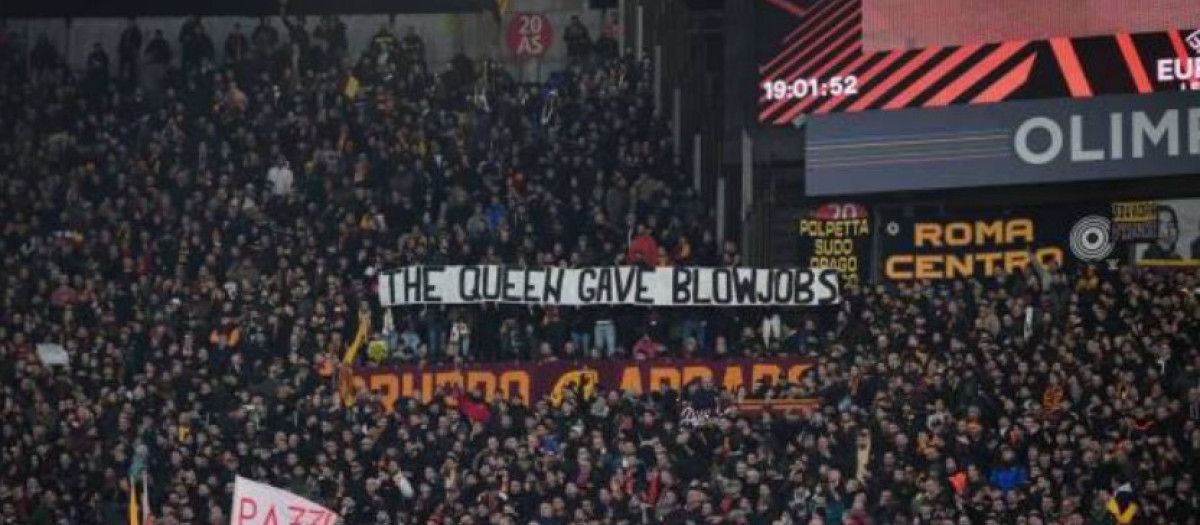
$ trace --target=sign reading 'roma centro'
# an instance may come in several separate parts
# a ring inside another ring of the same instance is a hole
[[[527,403],[546,397],[560,400],[564,389],[580,384],[638,394],[657,390],[664,382],[676,390],[695,380],[709,380],[731,392],[743,389],[749,392],[758,381],[778,382],[782,378],[791,383],[799,383],[814,366],[811,360],[793,357],[763,359],[689,359],[653,362],[626,360],[612,360],[589,362],[583,366],[566,362],[554,362],[530,364],[479,364],[458,368],[451,366],[364,368],[356,370],[354,381],[357,387],[380,392],[385,407],[392,411],[400,398],[432,399],[442,388],[454,386],[470,391],[479,390],[490,400],[497,395],[509,398],[515,395]]]
[[[1065,260],[1065,251],[1058,243],[1061,236],[1050,236],[1039,234],[1038,221],[1030,217],[1013,217],[952,220],[938,219],[909,222],[899,221],[888,222],[886,235],[882,243],[885,256],[883,268],[885,277],[892,280],[950,279],[994,275],[998,268],[1011,272],[1027,267],[1035,258],[1039,263],[1061,266]]]

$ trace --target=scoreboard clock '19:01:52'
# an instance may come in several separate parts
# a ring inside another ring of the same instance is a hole
[[[769,80],[762,83],[765,100],[793,100],[817,97],[834,97],[858,94],[859,81],[857,76],[850,75],[848,76],[834,76],[827,79],[809,78],[803,78],[790,81],[780,80]]]

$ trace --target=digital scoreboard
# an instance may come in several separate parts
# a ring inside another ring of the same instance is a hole
[[[804,115],[994,103],[1011,100],[1059,98],[1084,98],[1114,94],[1146,94],[1169,91],[1200,90],[1200,12],[1200,3],[1193,0],[780,0],[757,0],[757,112],[760,123],[788,126]]]

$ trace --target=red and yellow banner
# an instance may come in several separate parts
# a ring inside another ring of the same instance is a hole
[[[783,379],[792,384],[799,383],[814,365],[812,360],[795,357],[763,359],[688,359],[652,362],[627,360],[612,360],[581,363],[555,362],[528,364],[513,363],[479,364],[461,367],[441,365],[423,367],[411,366],[356,369],[353,380],[357,388],[368,388],[382,393],[385,406],[391,411],[400,398],[416,397],[429,401],[445,387],[457,387],[468,392],[478,390],[490,400],[498,395],[508,399],[515,395],[528,404],[548,396],[553,402],[561,399],[564,390],[576,384],[585,384],[585,390],[594,389],[596,385],[605,390],[618,388],[633,395],[657,390],[664,382],[676,390],[695,380],[707,379],[731,392],[742,390],[750,392],[759,381],[776,383]]]

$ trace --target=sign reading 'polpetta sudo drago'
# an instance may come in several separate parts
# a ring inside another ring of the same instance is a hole
[[[600,305],[662,306],[814,306],[836,304],[841,300],[838,271],[830,269],[770,269],[671,267],[649,268],[630,267],[558,268],[523,268],[489,265],[485,266],[425,266],[401,268],[380,276],[377,296],[384,307],[418,304],[456,304],[489,303],[538,304],[577,306]]]

